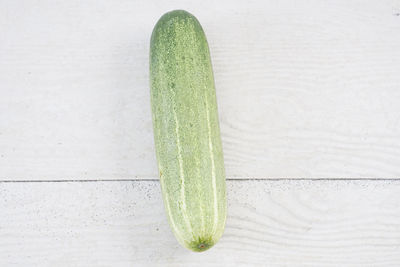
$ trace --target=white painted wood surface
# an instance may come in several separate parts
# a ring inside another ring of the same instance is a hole
[[[150,34],[155,23],[164,12],[179,8],[188,10],[198,17],[208,36],[215,72],[227,176],[232,178],[243,177],[267,178],[272,177],[341,177],[399,177],[400,171],[400,2],[395,0],[283,1],[160,1],[104,1],[51,1],[47,0],[29,1],[0,0],[0,180],[59,179],[144,179],[157,177],[150,111],[148,77],[148,55]]]
[[[274,1],[203,1],[87,0],[53,1],[47,0],[23,1],[0,0],[0,266],[334,266],[400,266],[400,180],[387,180],[400,176],[400,0]],[[201,22],[209,40],[215,74],[227,177],[246,180],[228,180],[228,199],[229,211],[226,231],[222,239],[213,249],[201,254],[195,254],[180,247],[170,231],[164,212],[158,181],[140,181],[157,178],[150,111],[148,77],[148,54],[150,34],[158,18],[167,11],[180,8],[192,12]],[[343,178],[343,180],[262,180],[266,178]],[[134,179],[138,181],[54,182],[69,180],[115,180]],[[46,179],[53,182],[14,182]],[[377,178],[357,181],[345,180],[349,178]]]
[[[46,183],[0,183],[0,266],[167,266],[364,266],[397,267],[400,263],[400,181],[270,181],[228,181],[228,215],[226,231],[219,243],[213,248],[201,254],[191,252],[179,246],[168,226],[164,211],[158,182],[150,181],[126,182]]]

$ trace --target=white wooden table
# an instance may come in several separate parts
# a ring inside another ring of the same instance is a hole
[[[78,0],[62,1],[39,0],[33,1],[0,0],[0,266],[320,266],[400,266],[400,0],[277,1],[177,1]],[[185,9],[200,19],[208,38],[214,67],[227,177],[229,214],[224,236],[214,248],[201,254],[193,253],[179,246],[170,231],[163,208],[155,158],[149,100],[148,67],[149,40],[153,26],[162,14],[173,9]]]

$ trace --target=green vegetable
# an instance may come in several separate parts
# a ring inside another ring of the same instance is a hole
[[[213,74],[208,45],[203,29],[196,18],[184,10],[176,10],[167,13],[160,18],[155,27],[151,37],[150,60],[150,75],[152,114],[156,153],[164,202],[170,225],[178,241],[184,246],[194,251],[203,251],[214,245],[219,239],[223,233],[226,219],[226,191],[224,166]]]

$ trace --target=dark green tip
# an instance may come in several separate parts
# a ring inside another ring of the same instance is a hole
[[[160,34],[160,29],[162,29],[161,31],[167,31],[168,33],[169,26],[172,30],[174,29],[173,25],[178,21],[189,21],[189,23],[194,23],[198,28],[202,30],[201,26],[198,20],[190,13],[184,10],[173,10],[168,12],[161,16],[161,17],[157,22],[153,30],[151,37],[151,45],[153,45],[158,37],[156,37]]]
[[[189,248],[194,251],[197,252],[202,252],[207,250],[213,246],[214,244],[214,242],[212,238],[198,238],[198,240],[194,241],[193,241],[189,244]]]

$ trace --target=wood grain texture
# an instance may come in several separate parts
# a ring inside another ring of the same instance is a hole
[[[400,1],[360,1],[356,0],[322,1],[217,1],[125,1],[77,1],[12,1],[2,0],[0,6],[0,180],[31,179],[93,179],[156,178],[157,174],[151,123],[148,66],[149,41],[152,29],[159,17],[167,11],[178,8],[188,10],[200,20],[209,41],[214,68],[227,176],[263,178],[274,177],[359,177],[400,177],[400,29]]]
[[[198,254],[182,248],[175,239],[168,225],[162,202],[159,182],[150,181],[127,182],[45,183],[0,183],[0,265],[5,267],[18,266],[213,266],[365,266],[395,267],[400,265],[400,181],[269,181],[256,181],[229,181],[228,186],[228,216],[226,230],[220,241],[211,250]]]

